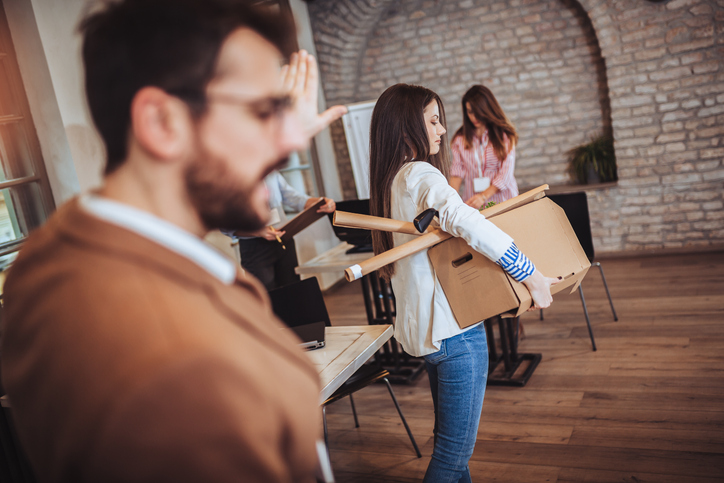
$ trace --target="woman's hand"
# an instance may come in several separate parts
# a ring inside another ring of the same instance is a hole
[[[480,210],[483,205],[487,202],[487,198],[485,197],[484,193],[477,193],[468,199],[465,203],[466,204],[476,209]]]
[[[533,301],[533,305],[527,310],[530,311],[546,308],[551,305],[553,298],[551,292],[551,286],[559,283],[562,279],[545,277],[537,268],[532,275],[525,280],[523,282],[531,294]]]

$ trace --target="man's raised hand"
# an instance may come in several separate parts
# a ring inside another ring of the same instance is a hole
[[[282,84],[284,92],[289,95],[292,101],[292,110],[298,117],[309,138],[313,137],[347,112],[347,107],[340,105],[331,107],[322,113],[318,113],[318,92],[319,78],[317,64],[315,58],[303,49],[291,55],[289,64],[282,67]]]

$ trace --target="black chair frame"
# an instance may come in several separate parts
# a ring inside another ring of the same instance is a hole
[[[595,255],[590,225],[590,217],[588,207],[586,192],[573,192],[575,193],[552,194],[548,196],[551,200],[560,206],[565,212],[578,239],[592,266],[596,266],[599,270],[606,292],[613,316],[614,321],[618,321],[618,317],[614,307],[608,285],[600,262],[594,261]],[[578,286],[578,290],[592,346],[594,352],[597,348],[583,291],[583,283]],[[540,312],[540,320],[544,320],[543,309]]]

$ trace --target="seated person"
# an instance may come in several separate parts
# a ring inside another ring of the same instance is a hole
[[[271,224],[260,230],[254,232],[234,231],[224,231],[224,233],[238,240],[242,267],[261,281],[268,291],[300,280],[294,270],[298,263],[293,239],[283,244],[279,241],[285,232],[277,229],[287,223],[284,206],[296,211],[301,211],[315,204],[319,199],[299,192],[292,187],[278,171],[274,171],[266,177],[264,181],[268,191],[270,209],[272,213]],[[331,213],[335,211],[336,207],[334,200],[325,197],[325,203],[317,211],[321,213]]]

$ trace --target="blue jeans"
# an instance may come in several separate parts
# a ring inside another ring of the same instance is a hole
[[[471,482],[468,462],[473,452],[482,409],[488,370],[488,349],[484,325],[480,325],[456,336],[442,341],[440,350],[435,353],[425,356],[426,367],[428,371],[435,412],[434,447],[432,457],[424,478],[424,483],[466,483]]]

